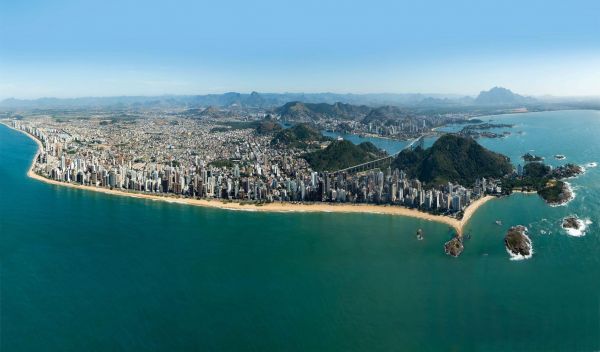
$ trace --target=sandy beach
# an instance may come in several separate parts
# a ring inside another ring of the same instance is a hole
[[[495,197],[491,196],[485,196],[473,202],[467,207],[461,220],[447,216],[431,214],[414,209],[405,208],[401,206],[364,204],[304,203],[274,202],[257,205],[249,203],[247,204],[231,201],[186,198],[173,196],[166,196],[149,193],[142,193],[96,187],[63,182],[50,179],[36,174],[33,170],[37,157],[43,148],[41,141],[24,131],[12,128],[5,123],[7,127],[22,133],[35,141],[39,148],[33,159],[27,174],[31,178],[50,184],[113,195],[152,200],[195,206],[210,207],[228,210],[241,211],[282,212],[325,212],[381,214],[412,217],[446,224],[455,229],[458,235],[462,235],[463,229],[478,208]]]

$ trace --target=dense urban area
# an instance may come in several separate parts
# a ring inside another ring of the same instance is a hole
[[[326,202],[392,204],[460,218],[465,208],[473,201],[487,194],[500,195],[520,186],[531,188],[532,184],[511,180],[509,189],[501,187],[507,184],[506,175],[522,176],[524,168],[520,165],[515,170],[506,157],[486,150],[474,141],[478,138],[500,138],[512,132],[493,133],[489,129],[513,127],[509,125],[489,123],[476,118],[485,114],[528,111],[524,107],[506,110],[466,109],[425,110],[400,108],[388,105],[374,107],[341,103],[306,103],[295,101],[275,107],[246,106],[234,103],[227,106],[164,108],[138,106],[123,108],[89,108],[12,110],[3,114],[2,119],[12,127],[28,133],[41,141],[43,148],[36,158],[32,172],[53,180],[131,192],[143,192],[168,196],[257,203],[274,202]],[[331,137],[339,134],[350,134],[407,141],[407,147],[393,156],[367,142],[356,145],[340,137]],[[438,128],[451,124],[459,126],[453,134],[441,133]],[[425,136],[438,138],[432,147],[424,149],[422,141]]]

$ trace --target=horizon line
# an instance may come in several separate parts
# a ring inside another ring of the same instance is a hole
[[[254,90],[250,91],[237,91],[233,90],[207,93],[174,93],[152,94],[133,94],[111,95],[92,95],[70,96],[41,96],[33,98],[26,98],[13,96],[9,97],[1,98],[0,102],[4,102],[8,100],[31,101],[46,99],[50,99],[65,100],[69,99],[114,98],[142,98],[165,97],[207,96],[214,95],[237,94],[244,94],[249,95],[253,93],[262,94],[275,94],[279,95],[290,94],[313,94],[354,95],[358,96],[375,95],[419,95],[432,96],[437,95],[442,96],[469,97],[476,97],[482,92],[486,92],[493,88],[500,88],[511,89],[499,86],[495,86],[487,90],[482,90],[478,93],[473,94],[455,93],[437,93],[431,92],[427,93],[419,92],[361,92],[363,93],[349,92],[321,91],[294,91],[272,92],[264,91],[262,92]],[[600,94],[596,95],[564,95],[542,94],[536,94],[518,93],[510,90],[515,94],[527,97],[548,98],[600,98]]]

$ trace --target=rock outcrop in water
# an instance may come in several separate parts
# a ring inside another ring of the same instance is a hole
[[[527,229],[526,227],[519,225],[510,228],[507,233],[504,240],[506,248],[513,257],[519,257],[528,258],[533,254],[532,248],[532,244],[530,238],[526,235]]]
[[[462,240],[459,236],[457,236],[446,242],[444,246],[444,250],[446,254],[454,257],[458,257],[462,252],[464,248]]]
[[[580,224],[580,220],[576,217],[574,216],[570,216],[563,219],[562,227],[566,229],[570,229],[579,230],[581,226]]]
[[[590,219],[581,219],[574,215],[570,215],[572,216],[565,217],[562,222],[562,227],[566,232],[569,236],[579,237],[584,236],[586,233],[587,226],[592,223]]]
[[[553,179],[547,182],[544,188],[538,191],[538,193],[546,202],[548,204],[552,206],[557,206],[565,204],[573,199],[574,195],[568,183],[559,180]]]
[[[585,171],[581,166],[574,164],[570,163],[562,166],[556,167],[552,172],[552,176],[559,179],[562,179],[574,177],[581,174]]]

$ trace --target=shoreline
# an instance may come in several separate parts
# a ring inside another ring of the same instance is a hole
[[[120,190],[96,187],[64,182],[50,179],[37,174],[33,170],[38,156],[43,148],[41,141],[26,132],[12,127],[3,122],[0,122],[7,127],[25,135],[34,141],[38,146],[27,173],[28,177],[44,183],[112,195],[151,200],[188,205],[215,208],[236,211],[281,212],[287,213],[291,212],[310,213],[321,212],[378,214],[411,217],[445,224],[456,230],[458,236],[462,236],[463,229],[470,219],[483,204],[496,197],[488,195],[480,198],[469,205],[464,211],[463,219],[459,220],[448,216],[431,214],[419,210],[392,205],[356,204],[342,204],[324,203],[302,204],[283,202],[264,203],[260,205],[252,204],[243,204],[236,200],[228,201],[174,197],[165,196],[148,193],[137,193]]]

